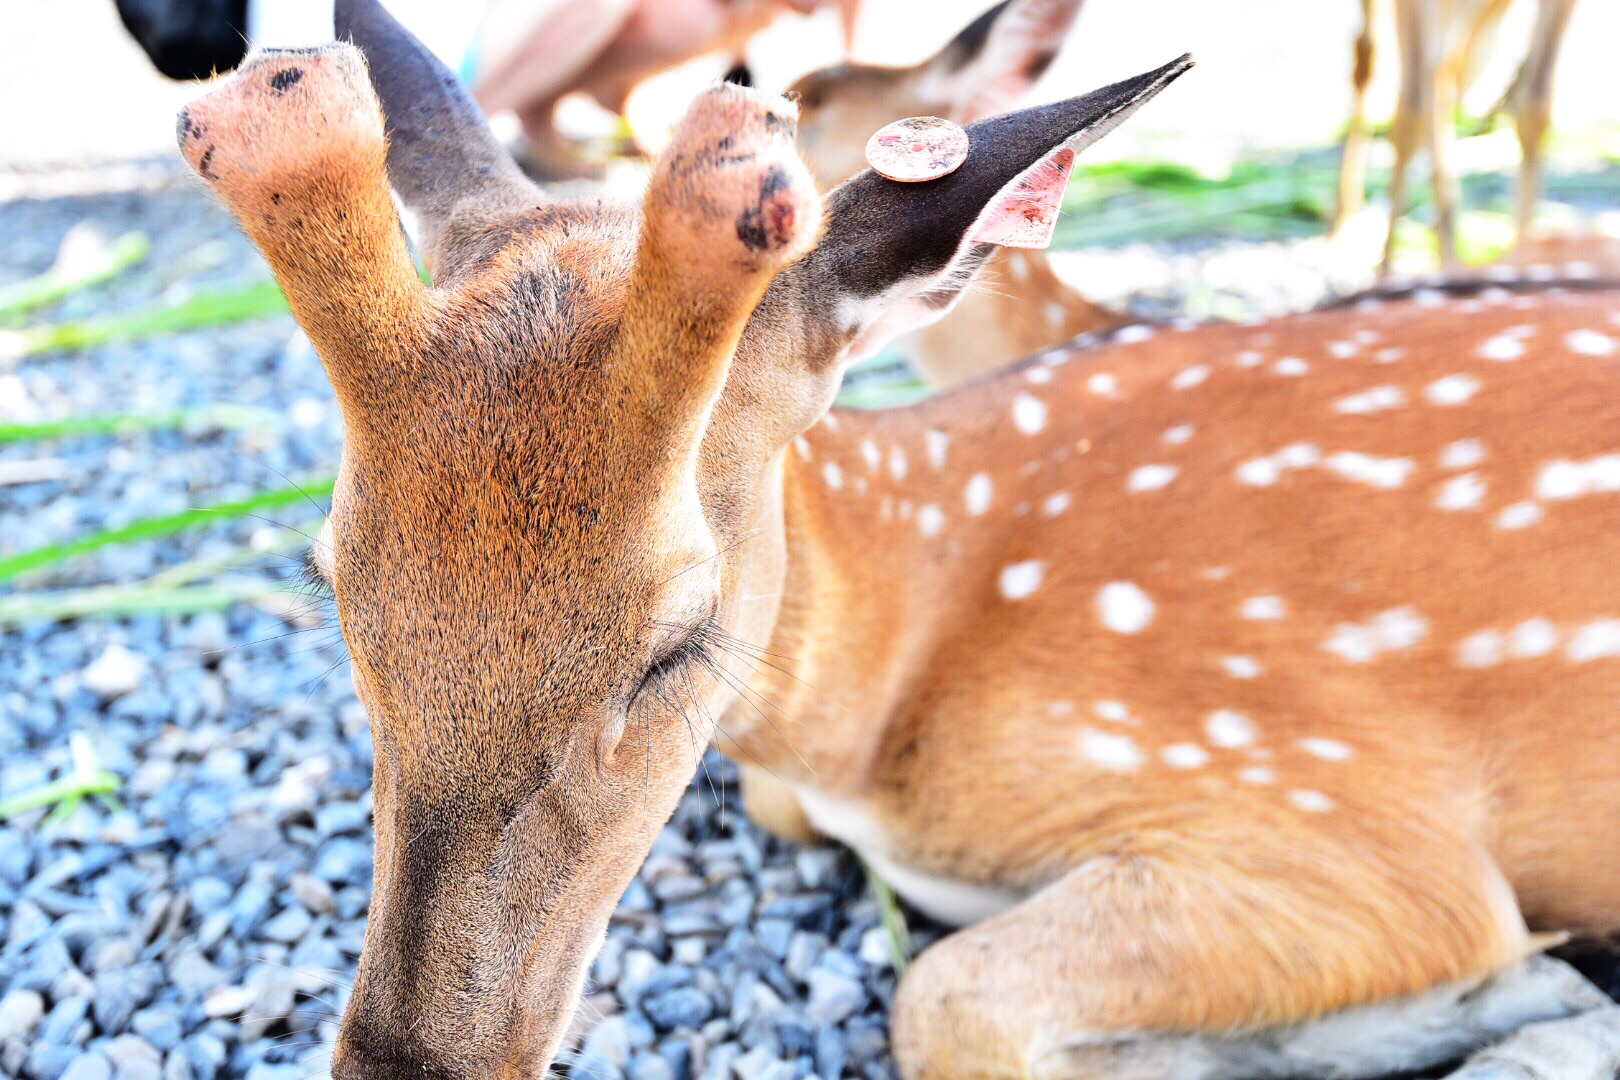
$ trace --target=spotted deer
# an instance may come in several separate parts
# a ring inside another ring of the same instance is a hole
[[[1450,167],[1450,147],[1459,101],[1511,0],[1392,0],[1400,67],[1400,89],[1390,133],[1395,155],[1390,191],[1391,212],[1381,267],[1387,273],[1393,260],[1398,220],[1404,215],[1411,163],[1418,151],[1428,146],[1441,260],[1450,269],[1457,265],[1456,226],[1457,183]],[[1541,156],[1550,125],[1553,72],[1576,0],[1536,0],[1536,14],[1528,52],[1500,107],[1511,116],[1521,149],[1515,216],[1520,239],[1530,236],[1540,189]],[[1354,106],[1342,158],[1334,232],[1339,232],[1364,204],[1367,154],[1371,132],[1365,108],[1375,60],[1375,28],[1383,0],[1361,0],[1362,25],[1355,47],[1353,76]]]
[[[719,87],[696,100],[637,205],[549,200],[514,168],[452,76],[371,0],[338,0],[339,45],[259,53],[180,116],[181,150],[265,253],[327,369],[347,427],[339,478],[314,560],[331,584],[375,742],[375,885],[363,953],[331,1065],[337,1078],[540,1076],[554,1054],[608,917],[712,738],[745,765],[748,807],[767,828],[846,841],[918,908],[963,927],[920,955],[896,991],[892,1049],[906,1077],[1356,1077],[1443,1060],[1513,1030],[1590,1068],[1614,1064],[1617,1009],[1539,950],[1542,931],[1605,931],[1620,922],[1620,588],[1613,571],[1620,548],[1620,293],[1605,288],[1414,295],[1248,326],[1212,326],[1039,355],[1003,374],[903,409],[860,414],[829,409],[850,351],[939,315],[990,253],[978,239],[1034,169],[1101,136],[1191,67],[1188,57],[1089,95],[975,122],[964,167],[931,184],[897,185],[865,171],[821,198],[793,147],[794,106],[748,89]],[[417,277],[388,186],[419,216],[432,286]]]
[[[964,125],[1015,106],[1052,64],[1083,0],[1003,0],[968,25],[935,55],[915,65],[896,68],[847,62],[813,72],[792,85],[800,109],[798,147],[824,192],[866,169],[864,146],[870,133],[899,118],[934,114]],[[999,249],[980,273],[980,286],[963,295],[947,317],[909,333],[900,345],[915,368],[937,387],[954,386],[1047,347],[1093,331],[1116,329],[1132,321],[1128,316],[1091,301],[1059,277],[1042,250]]]

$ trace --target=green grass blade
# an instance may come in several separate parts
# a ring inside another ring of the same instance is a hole
[[[877,901],[881,923],[888,942],[892,964],[897,975],[904,975],[915,952],[906,916],[891,888],[869,863],[861,860],[869,884]]]
[[[266,409],[221,403],[157,414],[116,414],[67,418],[33,423],[0,423],[0,444],[110,434],[119,434],[175,428],[194,429],[234,429],[277,426],[280,421],[276,414]]]
[[[198,293],[180,302],[146,310],[28,328],[0,335],[0,357],[19,358],[47,351],[80,349],[117,340],[132,340],[163,333],[184,331],[267,317],[290,311],[277,282],[266,280],[235,290]]]
[[[0,597],[0,626],[19,626],[31,623],[54,622],[85,618],[109,618],[151,614],[166,615],[185,615],[228,608],[234,604],[275,598],[287,592],[287,584],[266,578],[231,577],[207,584],[154,589],[146,585],[109,585],[72,589],[22,592]]]
[[[132,232],[124,235],[97,251],[91,259],[67,266],[59,264],[35,277],[0,288],[0,317],[10,316],[53,302],[70,294],[105,282],[145,259],[150,251],[150,241],[144,234]]]
[[[168,515],[140,520],[119,528],[104,530],[61,543],[45,545],[0,558],[0,582],[115,544],[160,538],[234,517],[251,515],[263,510],[302,502],[308,498],[319,498],[331,495],[335,481],[327,478],[303,485],[267,490],[244,499],[207,508],[195,508]]]

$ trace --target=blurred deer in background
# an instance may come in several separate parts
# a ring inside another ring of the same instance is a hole
[[[360,968],[333,1058],[336,1078],[536,1076],[551,1059],[614,906],[713,737],[745,763],[745,802],[767,828],[846,841],[921,910],[966,928],[926,950],[898,986],[893,1049],[906,1077],[1351,1077],[1430,1065],[1529,1023],[1493,1060],[1535,1059],[1543,1077],[1613,1076],[1620,1014],[1526,929],[1604,931],[1620,925],[1620,343],[1615,290],[1419,292],[1252,326],[1210,326],[1046,355],[914,407],[862,414],[828,409],[848,360],[949,309],[1028,188],[1189,69],[1189,58],[1081,97],[976,122],[963,168],[929,184],[895,184],[864,171],[822,198],[794,148],[789,101],[728,86],[699,97],[657,166],[641,206],[550,200],[519,173],[450,74],[370,0],[339,0],[340,46],[261,53],[180,117],[182,152],[264,251],[329,372],[347,432],[332,510],[314,555],[333,589],[375,742],[375,888]],[[420,217],[433,286],[416,277],[388,183]]]
[[[937,115],[964,124],[1014,108],[1052,64],[1082,4],[1082,0],[1003,0],[969,25],[932,58],[905,68],[846,63],[815,72],[794,83],[800,106],[798,146],[823,190],[829,190],[865,169],[865,143],[872,133],[896,119],[919,115]],[[936,386],[949,387],[996,369],[1039,350],[1085,333],[1118,327],[1133,321],[1126,315],[1094,303],[1061,280],[1042,251],[1001,250],[982,271],[983,284],[964,295],[946,318],[908,335],[901,345],[915,368]]]
[[[1396,154],[1390,189],[1390,218],[1381,271],[1391,269],[1398,221],[1404,215],[1410,164],[1417,151],[1427,145],[1431,158],[1431,178],[1441,259],[1449,270],[1457,265],[1456,224],[1457,183],[1448,161],[1458,103],[1512,0],[1392,0],[1400,60],[1400,90],[1390,134]],[[1511,117],[1522,150],[1516,198],[1516,220],[1520,239],[1530,236],[1540,189],[1540,158],[1550,122],[1552,77],[1575,0],[1535,0],[1537,7],[1529,51],[1501,105]],[[1370,134],[1365,102],[1375,63],[1374,31],[1380,8],[1379,0],[1362,0],[1362,31],[1355,44],[1354,107],[1342,160],[1335,234],[1364,204],[1367,150]]]

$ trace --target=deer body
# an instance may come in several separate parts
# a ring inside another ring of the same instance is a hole
[[[976,122],[964,167],[924,186],[860,174],[822,199],[794,150],[791,102],[724,86],[696,101],[637,207],[549,201],[516,171],[455,79],[372,0],[338,0],[337,28],[361,45],[259,53],[180,117],[181,150],[263,249],[325,364],[345,418],[344,460],[314,562],[332,586],[375,742],[375,883],[363,954],[332,1062],[339,1080],[540,1076],[553,1057],[611,913],[713,736],[753,767],[747,800],[770,826],[845,837],[927,909],[971,925],[926,951],[896,993],[893,1048],[906,1076],[1220,1077],[1366,1075],[1438,1061],[1527,1023],[1581,1013],[1612,1025],[1588,986],[1534,961],[1526,923],[1606,929],[1616,924],[1620,629],[1615,581],[1616,293],[1501,295],[1320,313],[1260,326],[1167,331],[1060,350],[913,408],[865,415],[827,412],[851,352],[939,317],[991,252],[974,238],[1034,172],[1083,148],[1191,68],[1189,57],[1082,97]],[[420,215],[432,287],[415,276],[388,185]]]
[[[754,682],[761,703],[739,702],[721,724],[745,765],[755,760],[811,794],[811,821],[824,800],[861,801],[885,827],[881,855],[969,884],[1028,892],[1117,844],[1145,818],[1259,813],[1278,827],[1313,832],[1368,813],[1415,813],[1439,791],[1496,859],[1538,923],[1555,927],[1611,925],[1620,865],[1608,834],[1619,813],[1620,721],[1608,703],[1620,680],[1613,567],[1618,479],[1596,480],[1614,466],[1620,343],[1613,294],[1534,297],[1492,296],[1327,311],[1261,325],[1162,330],[1146,340],[1051,351],[1004,374],[904,410],[830,413],[786,459],[787,602],[765,647],[784,670],[762,666]],[[1470,312],[1467,341],[1432,331],[1438,310]],[[1565,801],[1595,815],[1585,828],[1544,816]],[[1560,475],[1590,468],[1594,486],[1562,490]],[[1499,362],[1513,341],[1538,360]]]

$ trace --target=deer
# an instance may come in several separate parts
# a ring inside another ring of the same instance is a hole
[[[1390,217],[1380,272],[1388,274],[1393,261],[1397,225],[1405,210],[1411,160],[1426,144],[1430,152],[1440,256],[1448,271],[1458,268],[1456,237],[1457,183],[1449,164],[1455,112],[1484,42],[1490,40],[1509,5],[1509,0],[1392,0],[1402,79],[1390,135],[1396,151],[1390,190]],[[1550,123],[1553,72],[1576,0],[1538,0],[1529,51],[1498,110],[1509,113],[1521,150],[1514,215],[1520,240],[1530,236],[1540,189],[1541,156]],[[1371,133],[1365,108],[1376,56],[1374,29],[1381,5],[1375,0],[1361,0],[1362,27],[1354,46],[1353,109],[1342,158],[1334,233],[1339,233],[1365,202],[1366,156]]]
[[[849,62],[821,69],[797,79],[788,90],[799,102],[798,146],[822,190],[827,191],[867,168],[863,149],[868,135],[891,121],[911,115],[936,115],[964,125],[1005,111],[1023,98],[1050,67],[1081,8],[1081,0],[1003,0],[966,26],[935,54],[915,65],[895,67]],[[1138,320],[1092,301],[1060,277],[1042,251],[999,248],[979,276],[984,285],[962,297],[946,318],[910,333],[901,344],[913,367],[937,388],[951,387],[1045,348],[1090,333],[1109,332],[1133,326]]]
[[[327,370],[347,428],[332,504],[312,557],[331,587],[375,746],[375,882],[364,947],[331,1062],[335,1078],[541,1076],[554,1054],[613,909],[711,740],[743,765],[746,809],[767,829],[850,844],[915,907],[961,928],[921,952],[895,991],[892,1050],[904,1077],[1351,1077],[1445,1061],[1502,1038],[1470,1070],[1555,1047],[1561,1080],[1614,1068],[1618,1008],[1542,950],[1566,933],[1604,933],[1620,923],[1620,588],[1612,571],[1620,552],[1620,291],[1597,282],[1417,290],[1262,323],[1161,329],[1150,338],[1048,350],[996,375],[904,408],[862,413],[830,407],[850,354],[941,315],[991,254],[984,242],[1027,187],[1187,74],[1190,56],[1082,96],[973,122],[963,166],[928,184],[898,184],[864,171],[822,197],[794,146],[794,104],[757,90],[719,86],[695,99],[637,203],[552,200],[516,169],[457,80],[372,0],[337,0],[337,44],[257,53],[179,115],[180,152],[263,252]],[[418,217],[431,285],[418,276],[390,190]]]

